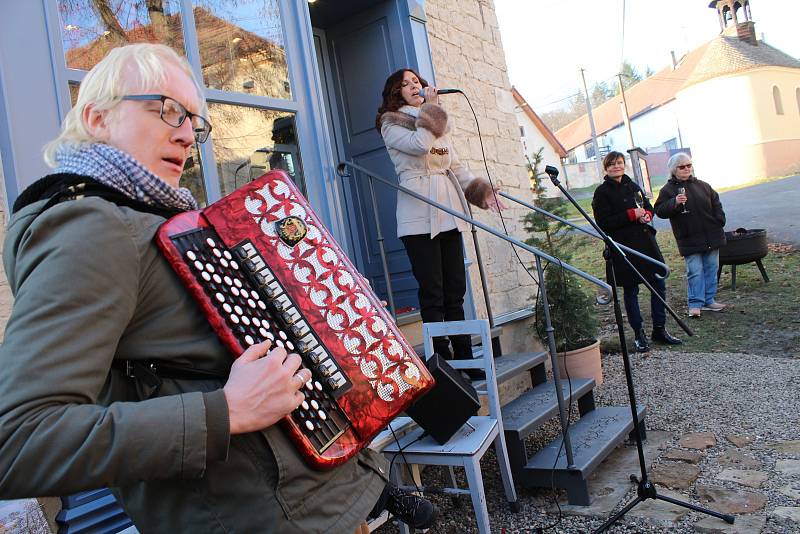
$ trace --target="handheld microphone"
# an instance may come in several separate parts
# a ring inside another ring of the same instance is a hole
[[[458,93],[462,93],[463,92],[459,89],[449,88],[445,88],[441,89],[438,89],[438,95],[442,95]],[[420,97],[421,95],[424,101],[425,97],[424,92],[420,92]]]

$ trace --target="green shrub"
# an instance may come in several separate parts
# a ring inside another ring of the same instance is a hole
[[[558,351],[572,350],[586,346],[596,340],[598,333],[598,320],[593,296],[587,289],[591,284],[563,269],[553,262],[545,266],[544,286],[546,290],[549,304],[550,316]],[[524,227],[529,235],[525,242],[566,263],[570,263],[576,247],[575,236],[570,227],[565,224],[535,212],[530,212],[523,219]],[[568,204],[563,198],[543,198],[544,191],[538,169],[542,159],[542,148],[534,156],[533,161],[529,160],[528,169],[537,207],[566,219]],[[536,298],[536,319],[533,327],[541,341],[547,345],[542,298]]]

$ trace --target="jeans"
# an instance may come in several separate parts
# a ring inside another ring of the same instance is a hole
[[[717,290],[717,275],[719,263],[719,250],[717,249],[711,251],[689,255],[684,258],[687,270],[687,279],[688,301],[689,308],[700,308],[705,305],[709,305],[715,302],[715,297]]]
[[[624,296],[624,303],[629,322],[636,333],[642,328],[643,322],[638,301],[639,289],[639,285],[623,286]],[[653,327],[664,327],[666,323],[666,311],[664,305],[655,295],[650,295],[652,319]],[[662,298],[666,301],[665,281],[654,277],[650,282],[653,287]]]
[[[466,278],[462,237],[458,230],[450,230],[439,234],[432,240],[429,234],[413,235],[401,237],[410,261],[413,274],[419,285],[420,314],[423,322],[459,321],[465,318],[463,306],[466,289]],[[451,359],[454,353],[456,359],[472,359],[471,337],[467,335],[449,336],[454,349],[451,354],[447,337],[433,337],[434,350],[446,359]]]

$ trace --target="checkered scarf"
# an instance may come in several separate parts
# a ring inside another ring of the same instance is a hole
[[[130,198],[150,205],[185,211],[198,209],[198,205],[188,188],[174,188],[159,178],[128,154],[104,143],[93,143],[86,145],[63,145],[57,152],[55,156],[58,166],[55,173],[72,173],[88,176],[122,193]]]

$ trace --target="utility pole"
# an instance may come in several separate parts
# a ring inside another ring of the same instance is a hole
[[[625,94],[622,77],[624,75],[620,72],[618,76],[620,92],[622,99],[622,110],[623,114],[624,122],[627,128],[629,140],[630,148],[634,148],[635,146],[632,131],[627,105]]]
[[[589,121],[590,125],[595,156],[595,165],[598,179],[602,177],[603,175],[599,157],[599,147],[597,141],[597,137],[595,125],[593,118],[593,114],[591,100],[587,87],[585,77],[585,72],[582,67],[580,70],[586,97],[586,102]]]

